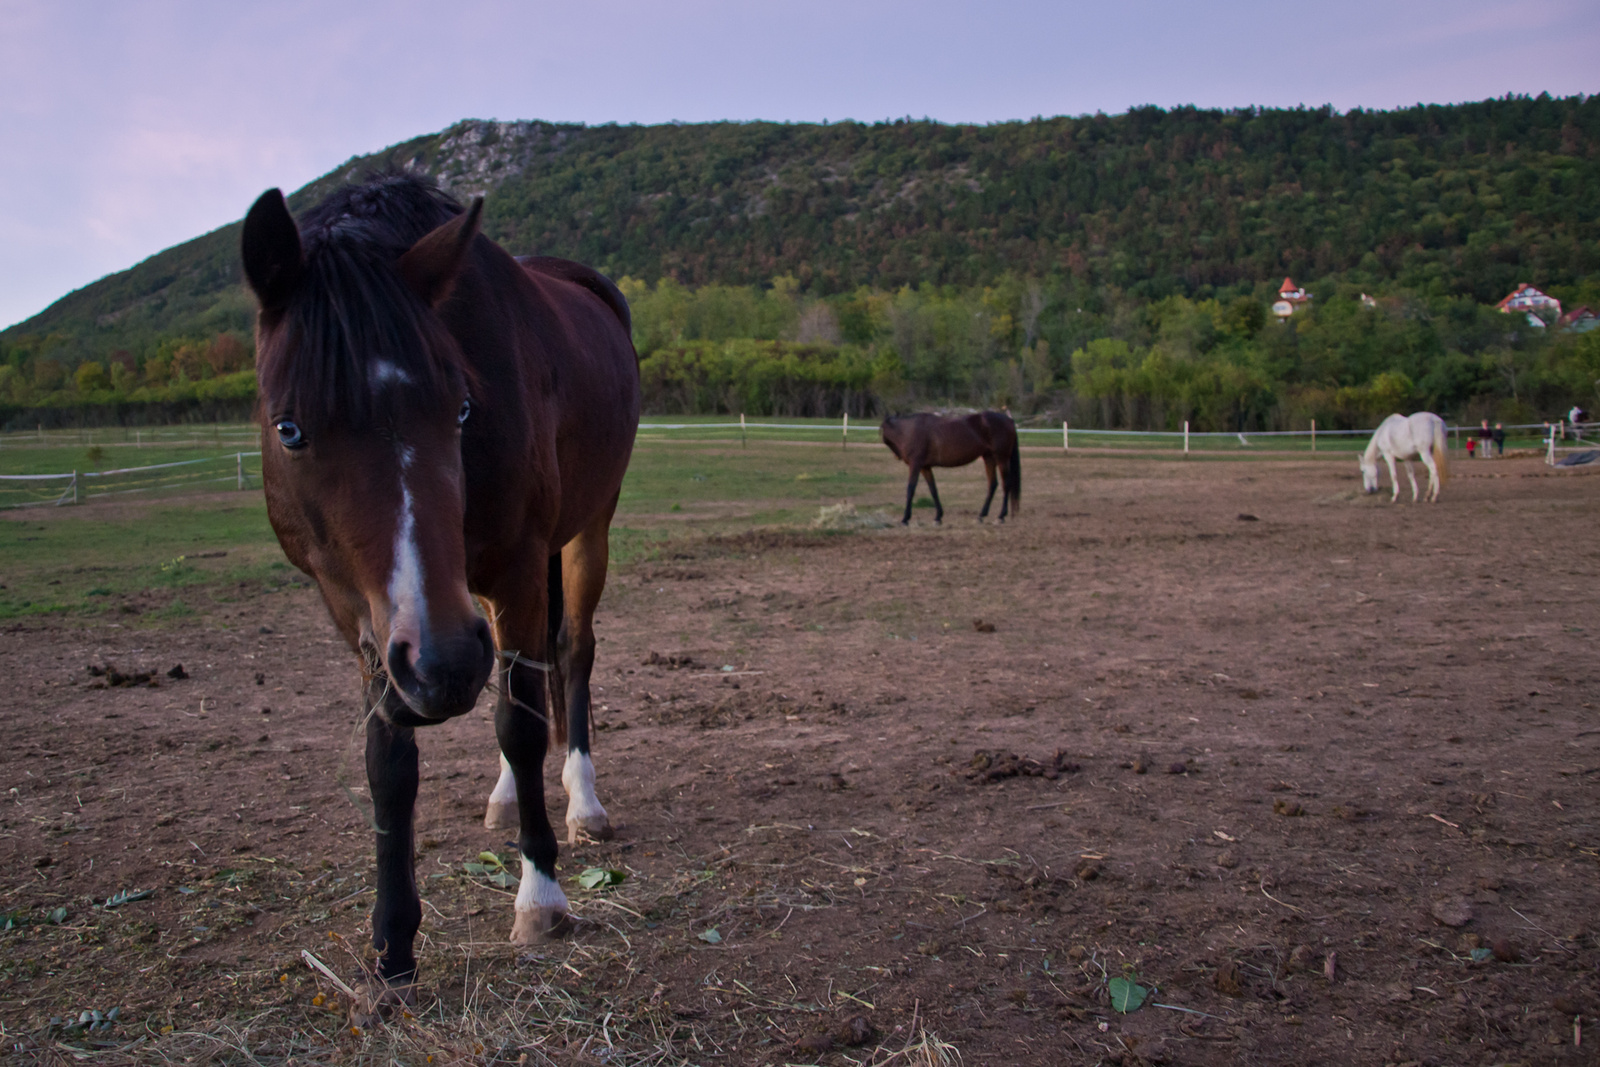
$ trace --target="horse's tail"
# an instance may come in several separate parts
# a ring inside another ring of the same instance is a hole
[[[545,654],[546,660],[551,666],[546,672],[549,696],[547,703],[554,749],[561,751],[567,747],[569,729],[565,695],[565,680],[560,669],[558,650],[559,635],[564,618],[564,603],[561,554],[559,550],[549,558],[547,570],[547,644]]]
[[[1448,479],[1447,443],[1444,425],[1440,422],[1435,424],[1431,449],[1441,488]]]
[[[1005,489],[1011,501],[1011,510],[1014,515],[1019,511],[1020,501],[1021,474],[1020,459],[1020,443],[1014,436],[1011,450],[1005,473]]]

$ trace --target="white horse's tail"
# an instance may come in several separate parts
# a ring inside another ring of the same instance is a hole
[[[1435,423],[1433,428],[1431,449],[1441,488],[1448,479],[1447,445],[1446,432],[1442,421]]]

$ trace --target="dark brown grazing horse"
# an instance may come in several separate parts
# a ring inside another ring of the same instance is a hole
[[[366,763],[377,833],[377,891],[372,921],[381,999],[411,999],[421,908],[414,874],[413,809],[419,783],[415,730],[466,713],[496,674],[495,729],[511,786],[510,814],[519,816],[522,874],[510,940],[523,945],[564,923],[568,903],[555,878],[557,843],[546,815],[542,770],[549,724],[566,753],[569,828],[606,834],[610,825],[595,795],[589,747],[589,683],[595,647],[592,619],[606,579],[609,528],[638,425],[640,384],[626,301],[608,279],[574,262],[544,258],[517,260],[478,232],[481,199],[465,210],[425,181],[388,175],[338,190],[295,222],[276,188],[259,197],[245,220],[241,249],[246,277],[260,304],[257,333],[264,482],[270,520],[290,561],[315,577],[332,618],[359,660],[366,706]]]
[[[978,519],[987,517],[997,485],[996,466],[1003,466],[1005,487],[998,519],[1002,521],[1019,507],[1021,474],[1017,434],[1013,420],[1004,412],[986,411],[966,416],[941,416],[927,413],[887,417],[879,427],[883,441],[894,454],[911,469],[902,524],[909,524],[919,474],[925,478],[935,506],[935,522],[942,522],[943,512],[933,474],[932,467],[962,467],[982,457],[986,470],[989,489]]]

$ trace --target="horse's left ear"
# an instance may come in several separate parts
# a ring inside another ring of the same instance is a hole
[[[422,300],[436,308],[448,299],[474,239],[478,234],[483,202],[482,197],[476,197],[468,210],[424,236],[399,258],[399,269],[407,283]]]
[[[245,218],[241,235],[241,257],[246,279],[264,309],[274,313],[282,309],[301,281],[305,264],[299,232],[279,189],[273,188],[262,194],[253,205]]]

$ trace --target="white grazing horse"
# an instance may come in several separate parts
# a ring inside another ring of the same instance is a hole
[[[1429,472],[1428,501],[1436,502],[1443,483],[1448,476],[1446,453],[1447,442],[1445,422],[1438,416],[1428,412],[1420,412],[1407,416],[1393,414],[1385,419],[1374,434],[1360,461],[1365,493],[1378,492],[1380,487],[1377,460],[1380,453],[1387,464],[1393,488],[1392,502],[1398,499],[1399,485],[1394,464],[1397,458],[1403,462],[1413,493],[1413,503],[1418,501],[1418,487],[1410,461],[1419,457]]]

